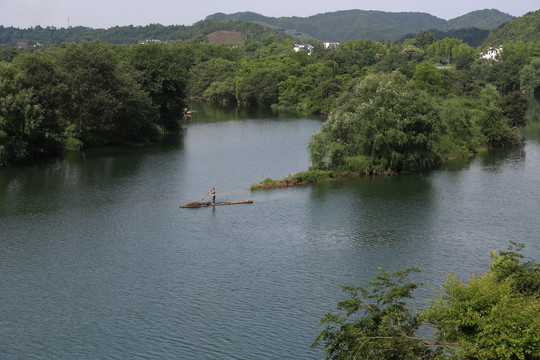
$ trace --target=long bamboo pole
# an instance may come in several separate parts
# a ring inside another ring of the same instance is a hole
[[[215,189],[215,184],[204,196],[201,200],[200,202],[202,202],[210,192],[214,187]]]

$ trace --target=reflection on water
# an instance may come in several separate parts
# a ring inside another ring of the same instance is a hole
[[[301,113],[289,111],[281,111],[277,112],[265,107],[257,107],[237,106],[233,104],[225,105],[208,103],[200,101],[194,101],[192,104],[194,113],[193,117],[187,123],[216,122],[235,120],[264,119],[286,120],[301,119],[305,118],[307,116]],[[309,116],[312,118],[318,118],[315,116]]]
[[[526,116],[527,124],[525,128],[522,132],[526,140],[530,141],[534,141],[540,144],[540,94],[536,94],[534,97],[530,96],[528,100],[528,108]]]

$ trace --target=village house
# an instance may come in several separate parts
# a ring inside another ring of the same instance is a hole
[[[137,43],[140,44],[144,44],[142,45],[151,44],[171,44],[173,41],[170,40],[164,41],[156,39],[149,39],[145,40],[141,40]]]
[[[328,48],[335,50],[339,46],[339,42],[323,42],[324,48],[326,49],[330,49]]]
[[[294,51],[297,52],[301,50],[303,50],[307,51],[309,55],[311,55],[313,51],[313,46],[309,44],[306,44],[295,42],[294,47]]]
[[[491,47],[488,49],[486,53],[481,52],[480,55],[483,58],[487,59],[491,59],[497,61],[497,55],[499,55],[502,50],[502,45],[498,46],[500,47]]]

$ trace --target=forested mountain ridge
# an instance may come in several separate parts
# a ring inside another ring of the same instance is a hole
[[[537,42],[540,41],[540,10],[532,11],[520,17],[514,18],[503,27],[489,34],[482,47],[497,46],[507,41]]]
[[[218,13],[208,16],[207,19],[231,20],[244,20],[258,23],[290,33],[301,33],[305,36],[322,41],[332,41],[345,42],[351,40],[365,39],[378,40],[389,40],[394,41],[409,33],[417,33],[422,30],[434,29],[444,31],[475,26],[482,29],[490,29],[495,28],[511,20],[512,16],[493,9],[486,9],[472,12],[448,21],[426,13],[412,12],[405,12],[395,13],[379,11],[357,10],[351,10],[332,12],[305,17],[281,17],[277,18],[264,16],[253,12],[242,12],[231,14]]]
[[[449,29],[458,29],[474,27],[487,30],[492,30],[513,19],[512,16],[501,12],[495,9],[485,9],[471,12],[461,16],[448,20]]]
[[[222,13],[214,14],[190,26],[178,25],[165,26],[158,24],[151,24],[144,26],[117,26],[106,29],[95,29],[81,26],[68,28],[42,27],[38,25],[28,29],[0,26],[0,47],[14,47],[19,42],[27,42],[30,46],[38,43],[46,47],[57,45],[64,42],[74,42],[98,40],[113,44],[133,44],[142,40],[155,39],[166,41],[187,41],[198,35],[206,35],[219,30],[237,31],[242,33],[245,39],[259,41],[270,36],[277,40],[285,38],[287,34],[297,37],[322,41],[334,41],[343,42],[362,39],[381,40],[397,40],[409,34],[415,34],[422,30],[450,31],[475,26],[482,29],[490,29],[495,28],[513,18],[497,10],[478,10],[448,21],[426,13],[416,13],[412,12],[392,13],[379,11],[347,10],[314,15],[309,17],[287,17],[273,18],[250,12],[244,12],[227,15]]]

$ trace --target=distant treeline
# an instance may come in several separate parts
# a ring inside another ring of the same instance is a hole
[[[259,40],[272,35],[278,41],[285,39],[286,35],[266,27],[248,21],[222,21],[214,19],[208,19],[196,23],[190,26],[178,25],[165,26],[158,24],[152,24],[144,26],[117,26],[106,29],[95,29],[83,26],[64,28],[58,28],[49,26],[45,27],[37,26],[27,29],[0,26],[0,43],[4,48],[11,47],[16,47],[18,42],[26,42],[31,46],[38,44],[48,47],[66,42],[75,42],[99,40],[111,44],[135,44],[141,41],[152,39],[164,41],[184,41],[189,40],[198,35],[206,35],[219,30],[240,31],[246,40]]]
[[[433,34],[437,40],[441,40],[447,38],[454,38],[459,39],[470,46],[475,48],[481,46],[486,40],[491,31],[489,30],[474,27],[470,28],[466,28],[455,30],[441,31],[434,29],[427,31]],[[411,33],[404,36],[400,39],[395,42],[397,43],[402,43],[406,40],[415,38],[418,33]]]
[[[203,34],[194,35],[190,42],[175,42],[168,44],[111,45],[100,41],[67,43],[49,48],[34,48],[23,50],[0,49],[0,105],[0,165],[52,155],[68,148],[76,148],[115,143],[143,143],[152,141],[164,131],[175,129],[183,115],[183,108],[189,96],[216,103],[231,103],[330,114],[329,122],[337,122],[332,133],[310,147],[314,164],[323,170],[338,167],[349,161],[349,168],[359,166],[364,170],[387,173],[416,170],[423,166],[394,161],[395,167],[376,164],[358,156],[369,147],[348,148],[345,142],[358,142],[364,135],[354,138],[342,138],[339,129],[344,126],[342,134],[350,133],[340,121],[351,117],[350,110],[361,103],[350,102],[350,108],[343,108],[344,101],[365,85],[367,93],[380,84],[401,84],[397,90],[408,91],[411,99],[424,99],[438,120],[429,120],[434,132],[420,153],[431,158],[421,164],[431,164],[442,157],[462,156],[483,146],[499,147],[514,144],[519,140],[515,127],[523,123],[524,100],[519,91],[535,92],[540,89],[540,43],[505,42],[499,61],[480,58],[477,50],[457,39],[437,39],[433,33],[423,32],[399,44],[360,40],[347,42],[334,49],[325,49],[322,44],[316,44],[311,55],[304,51],[294,51],[294,41],[288,38],[271,36],[235,47],[209,43]],[[457,118],[456,108],[465,112]],[[395,74],[389,79],[383,74]],[[362,100],[362,94],[352,96]]]

